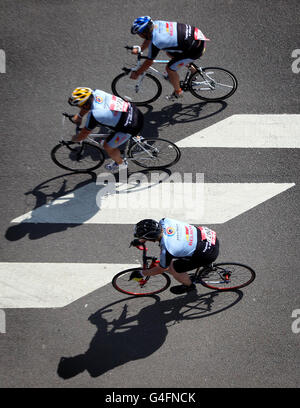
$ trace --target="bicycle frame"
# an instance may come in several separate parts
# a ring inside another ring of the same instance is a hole
[[[143,251],[142,258],[143,265],[143,269],[150,269],[156,266],[159,262],[156,257],[147,256],[147,253],[148,249],[145,245],[145,243],[140,243],[139,245],[135,245],[132,243],[131,242],[130,246],[134,246],[138,249],[142,251]],[[146,276],[145,278],[139,281],[139,285],[142,287],[145,285],[150,278],[152,276]],[[150,265],[148,265],[148,262],[150,259],[151,261]]]
[[[98,142],[93,139],[97,137],[100,138],[104,141],[107,137],[111,135],[111,132],[107,132],[109,133],[90,133],[86,139],[83,141],[88,141],[100,146],[102,148],[101,143]],[[68,117],[70,121],[70,115],[63,114],[62,123],[63,128],[64,128],[65,122],[66,117]],[[75,131],[77,135],[80,132],[81,128],[77,125]],[[63,135],[62,137],[62,141],[65,141]],[[77,142],[80,143],[82,142]]]
[[[191,63],[185,68],[187,68],[187,72],[185,78],[180,84],[182,89],[185,91],[188,89],[188,81],[191,75],[190,67],[192,67],[197,71],[202,74],[202,68],[197,66],[193,63]],[[145,75],[148,70],[150,70],[158,76],[166,80],[168,80],[168,76],[167,72],[163,73],[156,69],[152,66],[150,66],[147,71],[146,71],[142,74],[140,76],[137,82],[136,88],[138,89]],[[147,59],[147,57],[143,56],[141,52],[137,54],[137,65],[133,68],[129,69],[124,67],[122,68],[124,72],[133,71],[137,71],[140,67],[142,64],[142,59]],[[153,60],[154,65],[155,64],[166,64],[170,61],[168,60]],[[124,47],[129,49],[132,47]]]
[[[136,52],[136,47],[124,46],[129,50],[135,50],[134,54],[137,59],[136,65],[130,68],[126,67],[122,68],[123,72],[114,78],[111,85],[113,92],[118,96],[142,106],[153,102],[162,94],[162,82],[160,78],[169,80],[167,72],[162,72],[155,68],[155,64],[168,64],[170,61],[163,59],[156,59],[152,60],[146,65],[147,69],[139,75],[130,74],[137,71],[139,72],[143,71],[142,59],[147,59],[148,57],[142,55],[141,51]],[[180,76],[179,83],[181,89],[186,92],[191,92],[192,95],[199,99],[209,102],[220,101],[229,97],[236,91],[238,84],[236,77],[230,71],[220,67],[203,67],[195,65],[195,60],[190,59],[190,62],[185,65],[187,72],[183,71]],[[135,79],[131,81],[127,81],[131,77]],[[167,53],[169,58],[173,57]]]
[[[89,142],[96,145],[102,149],[103,149],[103,144],[106,138],[107,138],[114,132],[110,132],[106,133],[90,133],[87,138],[82,141],[77,143],[81,144],[83,142]],[[141,149],[150,157],[151,157],[151,152],[150,152],[146,149],[145,148],[142,142],[145,138],[140,135],[138,135],[130,138],[127,149],[124,151],[123,158],[125,158],[128,160],[134,160],[134,158],[127,157],[126,151],[127,151],[131,143],[135,143],[138,144]],[[62,122],[64,127],[65,122],[65,118],[68,117],[70,121],[71,121],[70,117],[73,116],[63,113],[63,117]],[[76,134],[80,132],[81,128],[77,125],[76,126]],[[62,142],[65,143],[68,142],[64,140],[63,135],[62,137]],[[101,138],[100,142],[95,140],[95,138]]]
[[[133,244],[133,242],[129,245],[131,246],[135,246],[137,249],[142,251],[143,252],[142,257],[143,269],[150,269],[155,266],[159,262],[156,257],[148,256],[147,255],[148,248],[146,247],[145,243],[140,243],[137,245]],[[151,264],[149,265],[148,266],[148,261],[151,260]]]

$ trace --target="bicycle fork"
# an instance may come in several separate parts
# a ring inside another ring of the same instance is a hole
[[[155,258],[151,257],[148,259],[152,259],[152,261],[149,267],[147,268],[146,266],[148,265],[144,264],[144,269],[150,269],[158,265],[160,261]],[[139,284],[141,288],[144,287],[149,280],[151,276],[148,276],[146,277],[140,281],[139,280]]]

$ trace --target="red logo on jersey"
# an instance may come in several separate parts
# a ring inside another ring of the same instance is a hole
[[[166,23],[166,30],[172,37],[173,35],[173,24],[172,22],[170,23]]]

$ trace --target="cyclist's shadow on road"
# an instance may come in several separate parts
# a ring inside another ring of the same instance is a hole
[[[163,108],[155,112],[150,104],[143,108],[148,109],[144,112],[142,107],[141,109],[144,114],[145,124],[142,133],[143,137],[159,137],[159,132],[162,128],[178,124],[189,123],[206,119],[220,113],[227,107],[227,103],[223,101],[216,102],[203,102],[184,105],[180,103],[174,103]]]
[[[110,195],[133,193],[141,189],[139,181],[143,175],[145,177],[152,170],[139,170],[128,173],[129,180],[131,180],[131,184],[126,185],[128,178],[124,179],[122,185],[127,187],[122,191],[113,188],[116,183],[120,182],[118,175],[111,175],[105,172],[98,175],[92,172],[88,173],[67,173],[42,182],[32,190],[24,194],[29,202],[25,206],[33,209],[17,219],[13,220],[14,224],[7,229],[5,236],[8,241],[16,241],[21,239],[28,235],[29,239],[33,240],[42,238],[50,234],[58,233],[66,230],[69,228],[74,228],[87,222],[100,212],[103,200]],[[162,180],[168,178],[172,172],[168,169],[160,170],[163,174]],[[109,188],[105,183],[112,180],[116,181]],[[33,198],[35,201],[34,205],[30,204]],[[156,183],[149,183],[149,188]],[[107,181],[105,175],[110,176]]]
[[[61,211],[62,207],[66,207],[71,205],[72,200],[76,201],[77,193],[91,184],[95,184],[97,177],[95,173],[67,173],[47,180],[41,183],[30,191],[25,193],[26,208],[31,206],[32,210],[28,214],[25,220],[22,220],[9,227],[6,232],[5,237],[10,241],[16,241],[21,239],[28,235],[30,239],[38,239],[50,234],[60,232],[65,230],[69,227],[74,227],[78,225],[77,223],[51,222],[51,213],[57,222],[58,215]],[[58,205],[52,205],[56,200],[69,195],[69,199],[64,200]],[[33,208],[31,202],[33,197],[35,201]]]
[[[242,291],[232,291],[224,293],[216,291],[204,294],[190,293],[175,299],[160,301],[159,296],[150,296],[156,300],[154,304],[145,307],[134,315],[128,313],[128,301],[134,301],[131,309],[136,310],[139,301],[134,297],[112,303],[106,306],[90,316],[89,321],[97,327],[97,332],[91,342],[87,352],[71,357],[62,357],[59,362],[57,372],[60,377],[66,380],[86,371],[93,377],[97,377],[114,368],[135,360],[144,359],[157,351],[164,343],[168,333],[168,328],[172,329],[173,325],[185,320],[200,319],[223,311],[235,305],[242,299],[243,295]],[[119,317],[110,322],[103,316],[112,312]]]

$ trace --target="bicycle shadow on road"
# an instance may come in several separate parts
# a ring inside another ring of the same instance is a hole
[[[65,380],[87,371],[91,377],[97,377],[115,368],[132,361],[146,358],[156,352],[164,343],[168,334],[168,329],[172,330],[172,326],[183,321],[205,318],[224,311],[236,305],[243,298],[243,293],[239,290],[220,293],[216,291],[199,295],[192,292],[175,299],[161,301],[158,296],[146,296],[154,299],[155,303],[145,307],[136,314],[136,297],[127,298],[110,304],[102,308],[89,317],[89,322],[97,327],[97,331],[91,342],[87,351],[76,356],[70,357],[61,357],[57,371],[58,376]],[[118,317],[110,322],[103,316],[111,314]],[[131,308],[128,302],[135,300]]]
[[[143,137],[159,137],[159,130],[167,126],[179,124],[189,123],[206,119],[218,114],[227,108],[227,103],[223,101],[218,102],[206,102],[184,105],[180,103],[176,103],[166,106],[158,111],[153,111],[153,107],[149,105],[145,107],[147,110],[144,114],[145,124],[142,133]]]
[[[77,173],[67,173],[45,181],[41,183],[30,191],[25,193],[26,200],[31,201],[24,203],[27,210],[24,215],[12,220],[15,225],[10,226],[5,233],[5,238],[10,241],[16,241],[21,239],[28,235],[29,239],[33,240],[42,238],[50,234],[58,233],[81,225],[97,214],[101,209],[101,201],[102,195],[98,193],[103,191],[103,195],[133,193],[141,190],[139,180],[144,179],[149,174],[151,174],[151,170],[140,170],[128,172],[128,177],[133,182],[121,191],[116,190],[110,193],[110,189],[105,189],[105,178],[100,177],[93,172]],[[169,169],[159,170],[164,176],[158,180],[167,179],[172,174]],[[118,174],[114,176],[109,174],[116,183],[120,183]],[[123,184],[126,187],[127,177]],[[148,188],[151,188],[152,184],[150,182]],[[28,208],[33,208],[29,211],[28,212]],[[101,173],[105,175],[109,173]],[[35,200],[34,204],[31,200]]]

